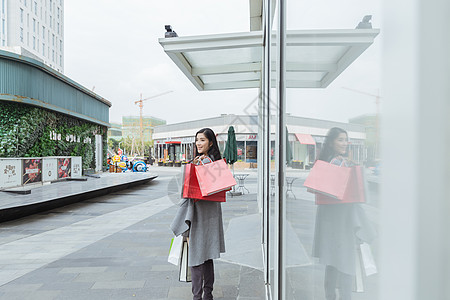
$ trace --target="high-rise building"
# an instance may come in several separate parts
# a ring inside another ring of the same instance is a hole
[[[130,137],[140,141],[140,116],[122,116],[122,137],[127,138],[125,137]],[[164,125],[166,124],[166,121],[161,119],[149,116],[143,116],[142,120],[143,124],[143,137],[144,143],[152,142],[153,138],[153,129],[155,126]]]
[[[0,15],[0,49],[9,51],[36,59],[58,71],[63,73],[64,69],[64,0],[1,0]]]

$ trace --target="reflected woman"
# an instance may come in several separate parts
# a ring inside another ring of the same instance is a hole
[[[370,242],[374,236],[374,232],[368,222],[363,209],[359,203],[340,203],[336,204],[328,204],[318,205],[316,217],[315,231],[313,249],[313,256],[319,258],[320,263],[325,265],[325,276],[324,281],[325,295],[327,300],[336,300],[336,287],[339,291],[340,299],[345,300],[351,299],[352,287],[354,277],[356,273],[356,266],[355,262],[356,258],[358,245],[363,241]],[[346,158],[348,143],[348,136],[346,131],[337,127],[330,129],[326,136],[324,144],[318,159],[324,161],[340,166],[346,167],[350,167],[354,164]]]

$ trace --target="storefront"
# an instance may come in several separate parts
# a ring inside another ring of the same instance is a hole
[[[258,149],[260,141],[258,134],[258,128],[252,125],[257,119],[256,115],[245,116],[241,115],[222,115],[218,117],[177,124],[163,125],[155,127],[154,134],[156,159],[161,166],[177,166],[193,159],[194,151],[194,135],[201,127],[211,127],[216,133],[220,152],[224,151],[228,135],[228,126],[235,126],[238,159],[235,168],[256,168],[258,164]],[[315,160],[323,142],[328,129],[332,127],[339,127],[344,128],[349,132],[350,154],[351,159],[358,163],[364,163],[366,158],[365,154],[365,127],[359,125],[290,116],[288,126],[288,141],[286,145],[290,150],[292,156],[287,166],[297,169],[309,169]],[[275,141],[272,140],[271,162],[275,163]],[[275,131],[272,135],[274,140]]]

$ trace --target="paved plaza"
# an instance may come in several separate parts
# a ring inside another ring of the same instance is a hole
[[[179,199],[179,168],[165,167],[153,167],[152,172],[159,177],[147,183],[13,221],[0,223],[0,299],[149,299],[192,299],[189,283],[178,282],[178,268],[167,262],[168,249],[172,235],[169,226],[176,212]],[[249,174],[244,184],[250,192],[241,196],[231,197],[222,205],[227,252],[220,259],[215,261],[216,279],[214,294],[215,299],[265,299],[265,291],[261,242],[261,224],[256,197],[257,185],[256,169],[236,171]],[[288,268],[287,287],[297,299],[323,299],[323,267],[310,257],[314,228],[315,206],[313,196],[302,186],[308,172],[291,169],[286,176],[296,178],[287,199],[288,218],[286,259]],[[366,279],[366,293],[354,294],[354,299],[376,299],[377,277],[373,276]],[[375,223],[378,217],[376,197],[372,195],[370,204],[364,206],[368,215]],[[51,184],[51,189],[63,189],[69,182]],[[42,190],[34,195],[42,194]]]
[[[167,262],[168,249],[172,235],[169,226],[177,210],[178,195],[178,184],[175,175],[179,173],[179,169],[171,168],[160,168],[158,178],[149,183],[21,219],[0,224],[0,299],[144,299],[192,299],[189,283],[179,282],[177,278],[177,267]],[[265,290],[262,271],[230,262],[216,261],[216,281],[214,293],[216,299],[264,299]],[[223,206],[225,231],[230,220],[237,216],[257,213],[256,197],[254,189],[251,194],[241,197],[230,198]]]

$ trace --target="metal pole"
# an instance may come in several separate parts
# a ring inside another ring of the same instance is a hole
[[[274,293],[275,299],[280,300],[284,299],[285,290],[285,242],[284,238],[285,228],[285,200],[286,196],[285,187],[286,157],[285,149],[286,141],[286,121],[285,117],[286,109],[286,97],[285,93],[286,85],[285,83],[286,65],[285,57],[286,53],[286,0],[279,0],[278,30],[277,43],[278,50],[277,97],[277,120],[276,151],[277,155],[276,166],[276,176],[278,185],[276,191],[275,205],[276,231],[277,236],[276,243],[276,257],[277,259],[275,267],[275,291]]]
[[[142,155],[144,155],[144,147],[143,130],[143,103],[142,92],[140,95],[140,100],[139,104],[140,110],[140,135],[142,151]]]
[[[270,168],[271,164],[270,159],[271,144],[270,139],[271,135],[270,120],[271,115],[270,111],[271,79],[271,56],[272,34],[272,8],[271,10],[272,0],[264,0],[264,53],[263,70],[262,74],[263,80],[262,107],[262,113],[263,117],[262,130],[263,133],[261,137],[263,150],[262,151],[263,155],[262,162],[263,160],[262,172],[263,190],[262,194],[263,200],[263,242],[265,245],[265,284],[272,284],[270,281],[271,258],[270,233],[270,178]]]

